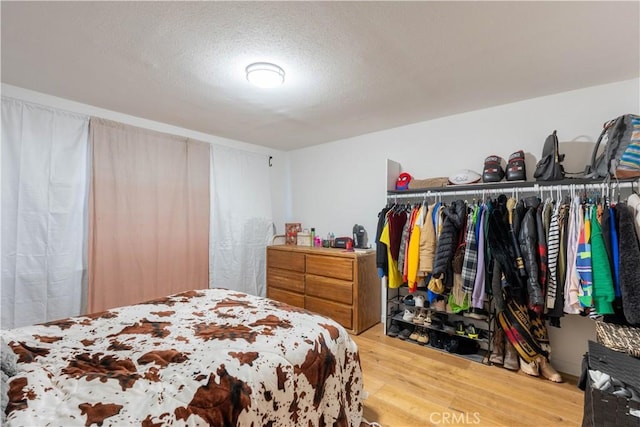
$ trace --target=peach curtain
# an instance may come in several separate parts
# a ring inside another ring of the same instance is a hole
[[[92,178],[90,191],[89,266],[88,313],[149,300],[185,290],[208,288],[210,144],[139,128],[98,118],[90,118],[90,133]]]

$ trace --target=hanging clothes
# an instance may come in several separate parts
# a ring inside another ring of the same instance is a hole
[[[407,268],[407,281],[409,289],[409,292],[414,293],[417,289],[417,283],[420,255],[420,250],[421,230],[423,225],[426,209],[427,211],[427,206],[423,204],[416,208],[416,213],[412,230],[410,234],[406,260]]]
[[[466,243],[466,247],[461,275],[462,279],[462,290],[466,293],[470,293],[473,291],[475,279],[478,269],[478,245],[476,235],[476,227],[481,208],[476,205],[469,214],[467,221]]]
[[[591,207],[589,207],[582,212],[584,212],[580,229],[576,261],[576,269],[580,278],[578,298],[581,308],[589,309],[593,307],[593,275],[591,257],[591,222],[590,213]]]
[[[379,279],[388,275],[388,266],[387,245],[380,241],[381,234],[387,222],[387,214],[392,207],[386,206],[378,213],[378,219],[376,233],[376,266],[378,270]]]
[[[578,244],[582,220],[582,213],[581,200],[579,197],[575,197],[569,209],[566,256],[566,273],[564,289],[564,312],[570,314],[579,314],[581,309],[578,297],[580,281],[576,267],[576,262],[578,251]]]
[[[557,269],[558,257],[560,246],[560,225],[559,221],[560,203],[557,203],[553,209],[553,210],[549,224],[548,237],[548,255],[547,259],[549,272],[548,279],[546,306],[547,310],[552,310],[555,305],[557,286]]]
[[[420,242],[419,275],[426,276],[433,270],[433,262],[435,254],[436,244],[436,237],[434,221],[434,214],[437,210],[435,203],[428,207],[428,209],[425,213],[425,217],[420,234]]]
[[[614,313],[612,304],[615,298],[615,294],[609,261],[606,251],[600,224],[597,218],[597,210],[592,208],[591,222],[592,226],[591,239],[591,258],[593,274],[593,297],[595,309],[599,315],[612,314]]]
[[[640,325],[640,269],[637,268],[640,264],[640,246],[635,231],[633,211],[624,203],[618,203],[615,208],[619,221],[619,236],[620,276],[620,284],[624,314],[627,321],[633,325]]]

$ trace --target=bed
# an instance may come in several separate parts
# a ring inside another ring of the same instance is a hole
[[[168,425],[263,426],[360,426],[362,414],[363,383],[357,347],[345,330],[331,319],[275,301],[224,289],[208,289],[182,293],[144,303],[2,332],[2,338],[18,356],[17,373],[10,378],[6,426],[138,425],[149,427]]]

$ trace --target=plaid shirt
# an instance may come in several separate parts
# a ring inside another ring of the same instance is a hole
[[[475,278],[478,266],[478,249],[475,231],[476,225],[474,218],[477,218],[478,208],[476,207],[473,212],[469,213],[467,222],[466,241],[466,248],[464,256],[463,265],[461,274],[462,278],[462,290],[466,293],[472,293],[474,286]]]

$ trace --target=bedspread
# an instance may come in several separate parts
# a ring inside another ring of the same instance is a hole
[[[281,426],[359,425],[362,413],[362,375],[357,347],[343,328],[333,320],[275,301],[221,288],[186,292],[145,303],[1,332],[19,358],[17,375],[10,382],[7,426],[136,425],[151,427],[164,425]]]

